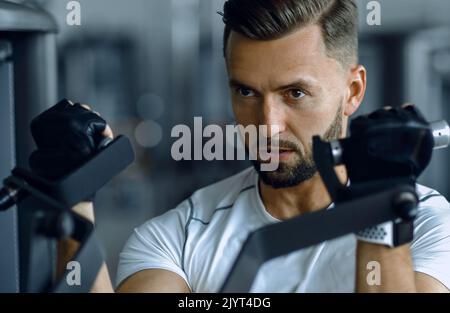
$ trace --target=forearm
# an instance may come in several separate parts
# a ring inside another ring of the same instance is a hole
[[[68,263],[72,260],[79,247],[79,243],[72,239],[68,239],[62,240],[58,243],[57,274],[59,278],[64,272]],[[107,268],[106,263],[103,263],[98,275],[91,289],[91,292],[114,292]],[[93,222],[94,222],[94,212],[92,203],[82,203],[73,208],[74,212]]]
[[[385,246],[358,241],[357,245],[356,260],[356,292],[416,292],[415,277],[411,255],[410,248],[408,244],[395,248],[390,248]],[[379,277],[373,276],[378,274]]]

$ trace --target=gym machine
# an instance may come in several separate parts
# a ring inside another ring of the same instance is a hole
[[[313,156],[318,170],[335,205],[331,210],[324,209],[306,214],[278,223],[265,226],[249,234],[219,292],[225,293],[238,292],[249,292],[260,267],[269,260],[330,240],[390,221],[394,221],[393,234],[395,246],[408,242],[413,238],[413,221],[417,213],[418,197],[415,190],[415,180],[406,174],[409,170],[404,171],[400,164],[415,165],[425,152],[426,156],[425,166],[430,161],[433,150],[448,147],[450,140],[450,129],[446,121],[430,123],[428,135],[432,135],[433,147],[423,146],[427,133],[417,134],[413,121],[407,126],[394,123],[385,125],[361,136],[354,136],[330,142],[324,142],[317,136],[313,137]],[[336,165],[345,165],[351,182],[349,186],[341,184],[334,170]],[[393,174],[389,177],[373,177],[373,172],[369,174],[370,168],[388,166],[395,165],[390,169]]]
[[[54,19],[47,13],[39,9],[16,3],[0,0],[0,140],[1,144],[0,155],[0,177],[6,177],[12,168],[16,166],[26,167],[28,163],[28,157],[33,149],[33,143],[30,132],[20,130],[29,129],[32,117],[36,116],[52,103],[56,103],[57,98],[56,55],[55,37],[57,29]],[[2,252],[0,259],[0,292],[20,292],[20,283],[21,273],[19,259],[20,234],[23,232],[19,223],[22,217],[22,210],[14,207],[5,212],[0,212],[0,245]]]

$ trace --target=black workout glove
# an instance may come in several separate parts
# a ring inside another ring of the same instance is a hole
[[[411,105],[404,107],[378,110],[368,115],[359,117],[351,122],[350,129],[352,140],[347,143],[349,148],[352,152],[348,157],[353,159],[345,161],[351,182],[382,181],[383,186],[387,188],[390,182],[395,182],[397,178],[401,178],[403,183],[407,182],[413,186],[419,176],[430,162],[434,145],[433,135],[428,123],[418,109]],[[410,217],[404,220],[389,221],[356,233],[357,239],[364,242],[395,247],[411,242],[414,234],[413,217],[415,213],[412,202],[402,209]]]
[[[428,123],[418,109],[414,106],[409,106],[378,110],[368,115],[360,116],[351,122],[350,130],[353,140],[348,148],[354,152],[348,156],[347,162],[350,179],[355,182],[400,177],[408,177],[416,180],[430,162],[434,143],[433,135]]]
[[[31,132],[37,146],[37,150],[32,153],[29,159],[29,165],[33,172],[42,177],[52,180],[58,179],[66,175],[79,166],[95,153],[99,144],[103,138],[102,133],[105,129],[107,124],[105,120],[98,115],[78,104],[73,105],[65,99],[41,114],[34,119],[31,124]]]

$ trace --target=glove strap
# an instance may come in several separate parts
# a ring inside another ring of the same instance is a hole
[[[356,233],[357,240],[374,244],[384,245],[393,248],[411,242],[413,238],[413,221],[406,222],[402,221],[397,222],[389,221],[370,228],[367,228],[361,231]]]

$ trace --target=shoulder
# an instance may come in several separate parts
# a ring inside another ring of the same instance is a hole
[[[419,200],[419,210],[422,210],[426,208],[433,208],[439,211],[446,212],[450,213],[450,205],[448,201],[442,194],[435,190],[424,185],[416,184],[416,189]]]
[[[161,215],[150,220],[153,225],[163,224],[170,225],[175,227],[186,224],[195,211],[197,217],[209,216],[215,209],[232,205],[240,194],[246,190],[255,187],[256,178],[257,172],[251,167],[240,172],[232,176],[215,183],[202,188],[196,191],[187,199],[182,202],[176,207]]]
[[[448,265],[450,262],[450,205],[445,197],[435,190],[418,184],[416,188],[419,198],[418,214],[414,222],[414,238],[411,244],[411,249],[415,271],[424,273],[434,278],[442,283],[448,288],[450,288],[450,269]]]
[[[232,204],[243,190],[254,187],[256,182],[255,177],[256,173],[253,168],[249,168],[237,174],[215,183],[200,189],[193,193],[191,197],[192,203],[196,209],[207,210],[205,211],[213,210],[218,207],[225,206]]]
[[[414,223],[414,227],[416,234],[418,240],[421,237],[438,240],[446,237],[450,237],[450,204],[444,196],[434,189],[421,185],[417,184],[416,188],[419,199],[418,215]]]

